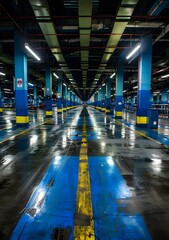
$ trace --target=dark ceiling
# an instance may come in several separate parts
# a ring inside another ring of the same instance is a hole
[[[64,82],[73,87],[72,88],[81,99],[85,100],[89,99],[105,80],[109,76],[116,71],[116,64],[120,55],[128,52],[139,42],[141,37],[145,34],[152,33],[153,38],[152,71],[152,90],[160,89],[165,87],[168,88],[169,78],[161,78],[162,75],[166,75],[169,71],[168,63],[169,59],[169,1],[161,0],[119,0],[115,1],[105,0],[38,0],[0,0],[0,70],[6,73],[5,79],[1,77],[2,86],[9,88],[14,76],[14,33],[17,28],[25,34],[25,40],[37,53],[41,58],[40,63],[28,56],[29,75],[27,81],[35,83],[39,86],[38,95],[42,94],[41,88],[45,85],[44,83],[45,69],[47,65],[62,78]],[[133,87],[137,85],[137,80],[138,58],[134,58],[132,62],[125,61],[124,68],[124,88],[127,95],[135,93]],[[52,88],[57,88],[56,78]],[[115,83],[113,79],[112,84],[112,90]]]

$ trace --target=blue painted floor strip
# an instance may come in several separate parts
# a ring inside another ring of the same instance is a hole
[[[89,166],[91,185],[91,189],[93,208],[95,235],[96,239],[107,240],[151,240],[151,237],[142,217],[139,213],[132,212],[132,209],[127,209],[127,202],[131,200],[132,196],[126,184],[112,158],[113,157],[108,157],[89,157]]]
[[[34,240],[32,239],[41,240],[45,240],[52,239],[52,235],[55,228],[64,228],[70,231],[70,239],[73,239],[73,233],[74,215],[76,208],[76,193],[77,189],[78,173],[79,157],[70,156],[64,157],[56,156],[50,165],[40,184],[36,189],[27,205],[25,210],[18,223],[11,237],[11,240]]]

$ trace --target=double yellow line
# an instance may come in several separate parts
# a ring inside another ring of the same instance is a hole
[[[74,231],[74,240],[84,240],[91,239],[89,240],[95,239],[94,234],[94,225],[93,216],[92,205],[90,187],[89,167],[88,162],[88,155],[87,151],[88,147],[87,139],[86,124],[86,120],[85,116],[83,121],[82,136],[82,142],[80,152],[79,175],[78,173],[78,187],[77,191],[76,208],[75,222]]]

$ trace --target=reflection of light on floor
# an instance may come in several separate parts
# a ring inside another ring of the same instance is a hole
[[[31,146],[37,142],[38,136],[39,135],[33,135],[30,139],[30,146]]]
[[[66,147],[67,145],[67,136],[65,135],[63,135],[62,140],[62,147]]]
[[[36,216],[36,214],[40,211],[42,204],[43,204],[46,193],[43,189],[40,189],[38,194],[35,200],[35,202],[33,206],[33,209],[37,211],[35,213],[34,216]]]
[[[61,164],[61,156],[55,156],[54,162],[53,163],[55,167],[59,167]]]
[[[4,155],[3,162],[2,160],[3,165],[7,165],[13,160],[13,156],[11,155],[6,155],[5,157]]]
[[[154,171],[159,172],[161,171],[161,166],[162,160],[161,160],[159,155],[155,154],[152,154],[152,159],[151,157],[152,163],[152,164]]]
[[[110,157],[107,158],[107,163],[108,163],[110,167],[114,166],[114,162],[112,158]]]
[[[42,140],[43,144],[46,144],[47,134],[48,133],[44,130],[43,129],[42,136]]]

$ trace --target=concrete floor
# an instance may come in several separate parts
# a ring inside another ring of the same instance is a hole
[[[159,130],[139,129],[134,126],[135,119],[133,114],[128,114],[126,120],[117,120],[89,107],[85,109],[80,107],[60,116],[55,115],[51,120],[44,117],[44,111],[30,112],[30,123],[28,127],[15,127],[15,113],[11,111],[4,112],[0,119],[0,239],[52,239],[53,229],[58,228],[66,229],[68,227],[70,231],[66,239],[82,239],[73,237],[73,232],[77,202],[79,158],[83,136],[84,118],[86,122],[86,132],[89,170],[90,182],[94,227],[94,234],[83,239],[99,239],[103,240],[116,239],[150,239],[165,240],[169,239],[169,147],[169,119],[159,119]],[[44,184],[46,188],[45,196],[41,202],[39,213],[33,214],[32,207],[38,190]]]

